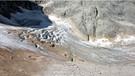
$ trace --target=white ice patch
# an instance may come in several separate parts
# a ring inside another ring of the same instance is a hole
[[[55,16],[51,15],[49,15],[49,19],[54,23],[54,26],[53,26],[55,29],[53,33],[56,34],[60,33],[59,34],[59,36],[63,38],[62,40],[67,39],[68,34],[67,36],[67,34],[73,32],[71,31],[72,25],[71,27],[70,23],[67,23],[69,22],[65,19],[59,18]]]
[[[95,41],[89,40],[90,44],[97,46],[104,47],[111,47],[112,45],[112,44],[109,40],[105,38],[100,38],[102,39],[98,39]]]
[[[122,38],[122,37],[118,35],[114,41],[119,44],[122,45],[135,44],[135,37],[133,36],[127,36],[126,38]]]
[[[124,45],[135,44],[135,37],[133,36],[127,36],[124,38],[118,35],[113,41],[109,41],[108,39],[104,38],[97,39],[94,41],[90,39],[89,42],[83,41],[82,42],[93,46],[102,47],[108,47],[106,48],[111,47],[112,47],[117,44],[118,45]]]
[[[96,39],[95,41],[91,40],[88,41],[90,42],[82,41],[82,42],[93,46],[100,47],[112,47],[113,45],[111,44],[113,43],[108,40],[109,39],[104,38],[100,38],[102,39]]]
[[[71,25],[65,20],[52,15],[50,15],[48,16],[51,21],[53,21],[56,25],[57,26],[61,26],[68,29],[71,28]]]

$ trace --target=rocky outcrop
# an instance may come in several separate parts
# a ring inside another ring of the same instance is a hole
[[[132,27],[128,26],[124,26],[127,28],[123,28],[123,27],[124,22],[127,21],[131,24],[134,23],[132,17],[127,16],[129,13],[130,15],[134,12],[132,10],[130,13],[127,9],[131,7],[125,7],[125,5],[129,5],[133,7],[134,7],[134,3],[132,2],[120,2],[112,1],[108,2],[98,1],[83,1],[79,0],[81,1],[53,1],[55,2],[45,7],[44,8],[44,12],[47,14],[55,14],[61,17],[69,18],[74,22],[76,27],[86,36],[88,36],[88,40],[92,37],[96,38],[105,37],[114,38],[119,32],[123,30],[124,32],[124,33],[130,34],[134,33],[132,31],[130,32],[126,31],[126,33],[125,30],[128,30],[127,27],[130,28]],[[19,8],[21,7],[30,10],[42,10],[42,7],[36,5],[41,3],[45,4],[50,1],[32,1],[34,2],[28,1],[22,1],[24,2],[16,1],[1,1],[0,4],[1,5],[0,14],[9,19],[11,19],[11,13],[22,12],[24,12]],[[121,26],[122,24],[122,28],[121,30]],[[44,2],[46,3],[43,3]]]
[[[0,10],[0,14],[10,19],[11,17],[11,13],[24,12],[18,7],[20,7],[30,10],[42,10],[42,7],[38,6],[36,3],[28,1],[0,1],[0,6],[1,6]]]
[[[100,38],[105,37],[109,39],[113,39],[114,38],[118,35],[123,35],[121,34],[128,35],[134,35],[135,23],[134,19],[135,19],[134,15],[135,11],[134,12],[135,6],[135,2],[133,1],[84,1],[80,0],[74,1],[69,1],[65,0],[67,1],[55,1],[44,7],[44,12],[47,14],[54,14],[58,16],[66,18],[70,18],[78,29],[89,38]]]
[[[1,8],[0,9],[0,22],[6,24],[16,26],[23,26],[27,27],[40,28],[47,27],[53,23],[49,20],[48,16],[46,16],[42,10],[42,7],[37,4],[37,2],[27,1],[1,1],[0,4]]]
[[[82,32],[85,36],[86,40],[88,40],[91,38],[102,38],[104,37],[110,39],[110,40],[114,38],[118,35],[124,36],[122,35],[133,35],[134,33],[135,24],[134,17],[135,19],[134,15],[135,11],[134,12],[135,3],[134,1],[130,2],[132,1],[84,1],[80,0],[76,1],[59,1],[51,0],[53,1],[47,0],[44,1],[40,0],[41,1],[32,0],[30,1],[8,1],[1,1],[0,3],[1,7],[0,10],[0,14],[9,19],[11,18],[11,13],[22,12],[23,12],[20,8],[20,7],[24,8],[28,10],[40,10],[45,12],[45,14],[54,14],[61,17],[65,18],[69,18],[74,23],[73,27],[74,26]],[[43,11],[41,6],[38,5],[42,4],[45,5]]]

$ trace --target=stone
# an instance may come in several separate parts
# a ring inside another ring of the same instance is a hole
[[[121,28],[125,34],[129,35],[133,35],[134,30],[135,26],[135,20],[134,22],[135,17],[134,16],[135,11],[135,6],[134,1],[86,1],[79,0],[75,1],[53,1],[55,2],[51,4],[46,7],[44,7],[44,11],[50,14],[54,14],[60,17],[69,18],[75,24],[74,26],[78,28],[81,32],[83,34],[87,37],[87,35],[88,35],[93,38],[99,38],[103,37],[110,38],[115,38],[119,33],[119,29]],[[51,8],[51,11],[48,11],[48,9],[50,10]],[[131,24],[132,26],[129,25]]]

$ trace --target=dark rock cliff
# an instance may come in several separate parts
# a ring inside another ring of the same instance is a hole
[[[42,10],[42,7],[37,5],[36,3],[29,1],[0,1],[0,14],[10,19],[11,17],[10,13],[11,15],[11,13],[22,12],[22,10],[18,7],[20,7],[30,10]]]
[[[48,16],[45,15],[42,9],[44,7],[42,7],[38,5],[38,1],[0,1],[0,22],[3,23],[10,25],[17,26],[24,26],[40,28],[46,27],[52,24],[53,23],[49,20]]]

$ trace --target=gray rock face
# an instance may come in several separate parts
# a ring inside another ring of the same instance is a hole
[[[135,2],[133,1],[83,1],[80,0],[76,1],[53,1],[55,2],[45,7],[44,8],[44,12],[47,14],[55,14],[61,17],[70,18],[78,29],[86,36],[97,38],[105,37],[108,38],[113,38],[117,35],[121,33],[123,33],[129,35],[133,35],[135,31],[135,20]]]

